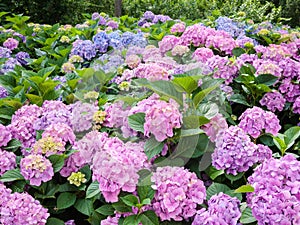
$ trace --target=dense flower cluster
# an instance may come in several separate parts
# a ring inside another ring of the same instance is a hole
[[[39,139],[33,146],[31,152],[35,154],[42,154],[46,156],[49,156],[55,154],[62,154],[65,150],[64,144],[60,138],[54,138],[50,136]]]
[[[0,147],[5,146],[7,145],[10,140],[11,140],[12,136],[10,132],[9,128],[1,124],[0,125]]]
[[[192,224],[193,225],[209,225],[216,224],[237,225],[239,219],[241,215],[240,208],[239,210],[240,201],[235,196],[234,198],[227,195],[222,192],[213,196],[212,196],[208,202],[208,209],[202,209],[198,211],[196,215]]]
[[[293,105],[293,112],[297,114],[300,114],[300,95],[295,101]]]
[[[16,166],[16,155],[14,153],[3,150],[0,147],[0,176],[2,175],[7,171],[15,168]],[[1,209],[1,205],[0,207]]]
[[[20,167],[21,173],[24,177],[25,179],[29,180],[31,185],[40,186],[42,181],[45,182],[51,180],[54,175],[54,173],[52,165],[50,161],[41,155],[29,155],[21,159],[20,163]]]
[[[13,38],[8,38],[7,40],[3,42],[3,47],[5,47],[9,49],[9,50],[13,50],[17,48],[19,43],[19,41]]]
[[[25,224],[30,225],[45,225],[48,217],[50,216],[47,209],[43,208],[39,201],[35,200],[33,197],[26,193],[20,193],[16,192],[12,194],[9,189],[5,188],[4,185],[0,184],[0,223],[7,225],[21,225]]]
[[[68,143],[70,144],[74,144],[75,142],[76,137],[71,127],[66,124],[62,123],[55,123],[57,124],[52,124],[46,128],[42,135],[42,139],[43,138],[51,137],[55,139],[60,139],[64,145]]]
[[[283,110],[286,100],[284,98],[279,92],[273,91],[274,92],[270,92],[266,93],[260,101],[260,103],[262,106],[266,106],[269,111],[275,112],[276,110],[281,111]]]
[[[27,65],[27,63],[26,59],[30,59],[30,55],[26,52],[18,52],[15,56],[18,61],[21,65]]]
[[[212,155],[212,165],[219,170],[224,169],[226,173],[235,175],[240,172],[244,172],[248,170],[252,166],[259,161],[263,160],[264,156],[271,156],[266,153],[267,149],[263,149],[262,153],[259,152],[260,148],[252,142],[249,136],[240,128],[236,126],[230,126],[229,128],[218,133],[216,141],[216,147]],[[270,153],[272,151],[269,149]]]
[[[13,58],[8,58],[5,62],[0,71],[0,75],[3,74],[7,73],[14,70],[15,66],[17,65],[21,66],[21,65],[18,61],[17,59]]]
[[[204,185],[202,181],[198,179],[195,173],[192,173],[185,169],[180,167],[159,167],[156,171],[151,178],[151,180],[153,183],[152,188],[156,191],[152,205],[154,210],[159,217],[163,221],[172,219],[176,221],[181,221],[193,217],[196,213],[197,204],[202,204],[205,199],[206,195],[206,190]]]
[[[71,55],[70,56],[74,55],[78,55],[87,60],[91,60],[92,58],[96,56],[96,48],[92,41],[88,40],[78,40],[73,43],[73,47],[71,51]]]
[[[179,105],[175,100],[171,99],[167,102],[158,99],[160,97],[154,94],[147,99],[140,101],[136,106],[132,108],[128,115],[131,115],[137,113],[145,113],[145,117],[144,132],[145,136],[149,137],[152,133],[157,141],[162,141],[168,138],[173,136],[173,129],[181,127],[182,120],[182,116],[179,110]]]
[[[258,225],[271,224],[269,225],[300,224],[300,207],[299,203],[300,199],[299,196],[300,190],[299,186],[300,182],[300,163],[293,155],[287,155],[280,159],[276,159],[272,158],[257,167],[252,175],[248,179],[249,184],[254,187],[254,192],[247,195],[248,203],[252,210],[253,215],[258,221]]]
[[[11,54],[11,50],[7,49],[9,48],[1,47],[0,45],[0,58],[9,58]]]
[[[239,127],[243,129],[243,130],[254,138],[258,138],[262,133],[264,130],[266,133],[270,133],[273,135],[277,135],[279,130],[281,129],[278,118],[277,117],[274,113],[266,111],[256,106],[252,108],[249,108],[243,112],[239,119],[240,119]]]
[[[223,115],[219,113],[211,119],[209,123],[204,125],[201,127],[205,132],[206,134],[212,142],[215,142],[216,140],[217,135],[219,132],[228,128],[228,125],[225,118],[222,116]]]
[[[152,12],[150,11],[146,11],[143,15],[138,22],[138,25],[141,26],[146,27],[159,22],[165,22],[172,19],[168,16],[160,15],[156,15]]]

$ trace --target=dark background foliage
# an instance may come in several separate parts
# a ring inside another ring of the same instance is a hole
[[[270,20],[273,22],[278,22],[279,17],[290,18],[286,23],[294,27],[300,26],[300,0],[237,0],[227,0],[223,1],[217,0],[167,0],[163,1],[157,0],[53,0],[49,1],[35,0],[2,0],[0,4],[0,11],[12,12],[16,14],[21,14],[30,16],[32,22],[51,24],[59,23],[66,24],[74,24],[82,22],[86,13],[101,12],[105,12],[111,16],[115,15],[117,16],[126,14],[130,16],[138,17],[142,15],[144,11],[150,10],[157,14],[169,15],[173,18],[177,18],[196,19],[222,15],[229,16],[233,16],[239,11],[245,11],[248,17],[257,21]]]

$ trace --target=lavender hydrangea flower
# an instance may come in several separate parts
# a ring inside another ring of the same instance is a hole
[[[243,112],[239,119],[240,119],[239,127],[243,129],[243,130],[254,138],[257,138],[262,134],[263,130],[267,133],[270,133],[275,136],[281,128],[280,124],[278,123],[280,122],[275,114],[271,112],[264,111],[264,110],[256,106],[252,108],[249,108]]]
[[[104,53],[106,52],[109,45],[109,38],[107,34],[105,34],[107,33],[102,31],[98,33],[93,37],[93,40],[95,47],[100,53]]]
[[[106,24],[107,26],[112,28],[113,29],[117,29],[119,25],[118,24],[117,22],[113,20],[110,20],[106,22]]]
[[[10,57],[12,52],[11,51],[10,49],[3,47],[0,46],[0,58],[9,58]]]
[[[218,133],[216,140],[216,147],[212,155],[212,165],[219,170],[224,169],[227,174],[231,174],[235,175],[240,172],[244,172],[248,170],[253,165],[258,162],[257,151],[258,153],[258,147],[253,143],[248,135],[240,128],[236,126],[230,126],[229,128],[223,131]]]
[[[208,48],[203,47],[201,48],[197,48],[193,54],[193,59],[199,62],[205,63],[210,58],[214,56],[214,54],[212,50]]]
[[[107,35],[109,39],[109,46],[110,46],[115,49],[120,49],[122,46],[121,36],[120,31],[115,31],[113,32],[112,32]]]
[[[93,118],[94,113],[98,111],[98,106],[97,108],[96,104],[85,103],[80,101],[78,101],[72,105],[72,112],[70,117],[72,128],[74,132],[80,132],[87,131],[92,128],[92,124]]]
[[[183,33],[186,27],[185,24],[186,23],[180,22],[175,24],[171,27],[170,32],[173,33]]]
[[[96,56],[96,48],[94,44],[89,40],[78,40],[74,42],[73,45],[70,56],[74,55],[78,55],[87,60],[91,60],[92,58]]]
[[[179,40],[179,38],[173,35],[168,35],[164,36],[162,40],[158,43],[159,47],[159,49],[163,54],[170,50],[172,50],[174,46],[178,44]]]
[[[12,138],[11,131],[10,133],[9,127],[3,126],[5,125],[0,124],[0,147],[6,146],[8,143]]]
[[[275,112],[276,110],[281,111],[283,110],[286,100],[284,98],[279,92],[275,91],[271,92],[266,93],[260,101],[259,103],[263,106],[266,106],[269,111]]]
[[[8,38],[5,42],[4,40],[3,47],[5,47],[9,49],[9,50],[13,50],[17,48],[19,43],[19,41],[13,38]]]
[[[1,71],[0,69],[0,74],[4,74],[8,72],[13,71],[16,65],[22,66],[21,65],[18,61],[17,59],[13,58],[9,58],[4,64],[2,67]]]
[[[238,221],[241,216],[241,212],[239,208],[240,202],[236,197],[231,197],[221,192],[221,193],[212,196],[208,202],[208,209],[202,209],[198,211],[196,215],[192,224],[193,225],[213,225],[211,224],[237,225]]]
[[[7,225],[24,225],[22,224],[31,225],[46,225],[47,219],[50,215],[47,209],[42,206],[38,200],[36,200],[30,195],[26,193],[20,193],[16,192],[6,197],[8,201],[4,201],[4,204],[0,205],[0,223]]]
[[[119,218],[115,216],[115,217],[108,216],[107,219],[103,220],[101,220],[101,224],[99,225],[118,225]]]
[[[152,187],[156,192],[152,204],[155,213],[159,216],[162,221],[167,220],[172,220],[179,221],[186,220],[194,216],[196,213],[197,204],[202,204],[205,199],[206,195],[206,190],[204,185],[202,181],[198,179],[195,173],[190,172],[184,168],[178,167],[160,167],[152,174],[151,181],[154,183]]]
[[[0,176],[1,176],[7,171],[15,168],[16,166],[16,155],[14,153],[3,150],[2,151],[0,147]],[[0,203],[0,207],[1,209],[1,205]]]
[[[21,65],[26,65],[28,64],[26,60],[26,59],[30,59],[30,55],[26,52],[18,52],[15,56],[18,61]]]
[[[209,123],[204,125],[201,127],[205,132],[206,134],[212,142],[215,142],[216,140],[217,135],[219,132],[228,128],[228,125],[225,118],[222,116],[223,115],[219,113],[211,119]]]
[[[300,95],[295,101],[293,105],[293,112],[297,114],[300,114]]]
[[[258,225],[271,224],[269,225],[299,224],[300,220],[300,208],[299,204],[300,196],[299,198],[300,188],[300,163],[293,155],[287,155],[279,159],[272,158],[264,162],[255,169],[253,174],[248,179],[249,184],[254,188],[254,193],[247,193],[247,204],[251,207],[253,216],[257,219]]]
[[[21,159],[20,164],[20,170],[25,179],[29,180],[29,181],[31,185],[40,186],[42,181],[45,182],[51,180],[54,175],[54,173],[52,165],[50,161],[43,156],[41,155],[28,155]]]

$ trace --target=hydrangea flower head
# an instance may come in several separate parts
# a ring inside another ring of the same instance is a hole
[[[9,50],[13,50],[17,48],[19,43],[19,41],[13,38],[8,38],[5,42],[4,40],[3,47],[5,47],[9,49]]]
[[[16,155],[12,152],[10,152],[0,149],[0,176],[1,176],[7,171],[15,168],[16,166]],[[1,205],[0,203],[0,207],[1,209]]]
[[[62,154],[65,150],[64,144],[60,138],[56,138],[56,139],[50,136],[39,139],[33,146],[31,152],[33,152],[35,154],[42,154],[46,156],[49,156],[55,154]]]
[[[70,56],[74,55],[78,55],[87,60],[90,60],[96,56],[96,47],[93,43],[92,41],[88,40],[78,40],[74,42],[73,45]]]
[[[11,133],[9,129],[10,128],[5,126],[1,124],[0,125],[0,147],[6,146],[11,139],[12,137]]]
[[[206,134],[212,142],[214,142],[216,141],[216,137],[218,133],[219,132],[228,128],[228,125],[225,118],[221,115],[223,114],[218,113],[217,115],[212,118],[208,124],[206,124],[201,127],[205,132]]]
[[[276,110],[281,111],[283,110],[286,100],[284,98],[279,92],[273,91],[274,92],[270,92],[266,93],[260,101],[260,103],[262,106],[266,106],[269,111],[275,112]]]
[[[55,139],[61,139],[65,146],[66,143],[74,144],[75,142],[76,137],[71,127],[66,124],[62,123],[55,123],[57,124],[52,124],[46,128],[42,135],[42,138],[51,137]]]
[[[151,180],[153,183],[152,187],[156,192],[152,204],[155,213],[159,216],[162,221],[172,219],[176,221],[181,221],[193,217],[196,213],[197,204],[202,204],[206,197],[206,190],[204,185],[202,181],[198,179],[195,173],[192,173],[185,169],[181,167],[168,167],[159,167],[156,171],[151,178]]]
[[[41,155],[28,155],[21,159],[20,163],[20,167],[21,173],[24,177],[25,179],[29,180],[31,185],[40,186],[42,181],[45,182],[51,180],[54,175],[54,173],[52,165],[50,161],[43,156]]]

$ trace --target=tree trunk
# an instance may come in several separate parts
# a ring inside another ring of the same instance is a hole
[[[120,17],[122,14],[122,0],[115,0],[115,15],[116,17]]]

